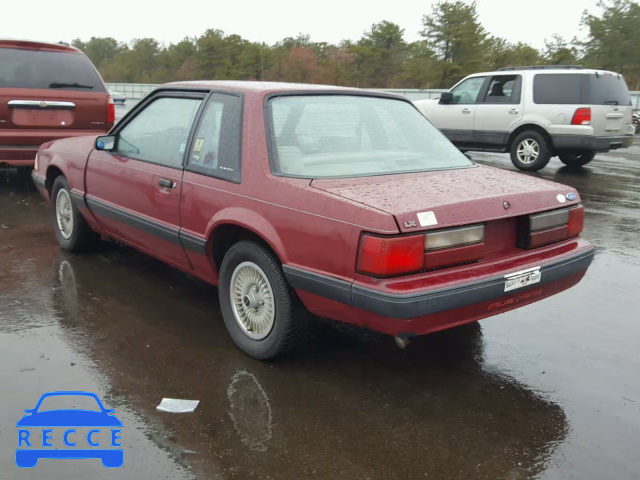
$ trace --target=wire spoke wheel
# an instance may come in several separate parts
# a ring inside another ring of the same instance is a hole
[[[517,154],[518,160],[525,164],[530,164],[534,163],[537,159],[539,155],[540,151],[539,144],[535,140],[531,139],[523,139],[518,145],[517,150]]]
[[[261,340],[268,336],[274,325],[276,314],[274,293],[265,273],[259,266],[252,262],[245,261],[239,264],[233,272],[231,279],[230,298],[234,316],[236,321],[246,335],[254,340]]]
[[[67,240],[70,238],[73,232],[73,213],[71,201],[68,191],[65,189],[60,189],[56,197],[56,204],[55,208],[57,224],[62,237]]]

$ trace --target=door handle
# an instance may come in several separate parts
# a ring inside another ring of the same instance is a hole
[[[467,114],[471,113],[471,110],[467,108],[464,108],[462,111],[463,114]]]
[[[159,179],[158,182],[159,185],[163,187],[170,188],[174,188],[176,187],[176,183],[170,180],[166,179]]]
[[[514,108],[514,109],[509,110],[509,114],[514,115],[519,113],[519,110]]]

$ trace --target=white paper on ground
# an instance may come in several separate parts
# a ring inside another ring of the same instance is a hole
[[[163,398],[160,404],[156,408],[157,411],[173,413],[192,413],[199,404],[199,400],[189,400],[179,399]]]

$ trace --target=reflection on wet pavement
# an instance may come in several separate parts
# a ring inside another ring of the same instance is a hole
[[[581,173],[551,165],[537,175],[574,186],[580,191],[587,209],[586,237],[600,249],[590,272],[576,288],[545,301],[462,328],[422,338],[401,352],[389,337],[327,322],[320,323],[307,351],[291,359],[263,364],[241,354],[229,339],[220,318],[215,289],[132,250],[114,244],[88,255],[65,255],[55,244],[48,210],[25,178],[0,172],[0,263],[0,356],[3,385],[0,437],[5,456],[0,460],[0,478],[66,478],[77,473],[88,478],[154,478],[485,479],[637,478],[640,423],[640,356],[637,350],[640,275],[638,245],[640,190],[637,171],[640,147],[599,156]],[[42,461],[42,467],[21,472],[14,466],[15,422],[46,391],[69,388],[95,391],[124,422],[125,467],[116,471],[103,469],[98,461]],[[201,402],[194,414],[172,415],[154,411],[162,397],[197,399]],[[512,169],[507,156],[472,154],[480,162]]]

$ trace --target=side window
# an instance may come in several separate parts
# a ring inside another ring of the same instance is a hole
[[[484,103],[499,103],[520,104],[522,77],[519,75],[499,75],[492,77],[483,100]]]
[[[191,149],[187,169],[199,173],[239,183],[241,178],[240,169],[242,122],[242,100],[239,96],[220,94],[213,94],[206,106],[197,128]]]
[[[115,152],[165,166],[180,168],[190,132],[194,119],[202,100],[189,98],[160,97],[142,110],[136,117],[119,132],[117,147]]]
[[[536,74],[534,78],[533,89],[533,99],[535,104],[578,104],[583,103],[583,81],[584,75],[580,74]]]
[[[474,77],[464,81],[452,89],[453,99],[452,104],[472,104],[476,103],[478,95],[485,81],[485,77]]]

